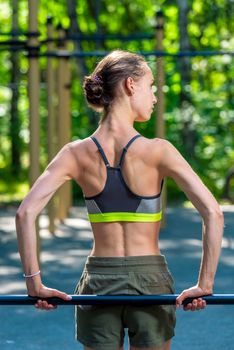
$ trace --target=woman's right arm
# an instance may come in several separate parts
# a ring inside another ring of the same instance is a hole
[[[39,264],[37,258],[37,244],[35,224],[36,218],[41,211],[46,205],[58,188],[67,181],[73,178],[78,178],[80,172],[70,144],[66,144],[60,151],[47,167],[40,177],[36,180],[28,194],[22,202],[17,211],[16,216],[16,228],[19,251],[25,275],[30,275],[39,271]],[[26,282],[28,294],[32,296],[48,297],[55,296],[65,299],[68,297],[65,293],[45,287],[42,283],[40,274],[30,278],[26,278]],[[48,309],[53,307],[48,307],[48,303],[39,303],[38,306],[43,306]]]
[[[177,306],[181,305],[183,300],[188,297],[193,297],[195,298],[200,295],[205,295],[212,294],[215,275],[220,254],[222,241],[224,222],[224,217],[219,205],[214,197],[188,163],[171,143],[165,140],[161,140],[161,146],[160,150],[161,154],[159,167],[163,176],[167,176],[173,178],[174,180],[190,200],[197,209],[201,215],[203,220],[202,225],[202,234],[203,246],[201,263],[196,286],[190,288],[182,292],[177,299]],[[193,305],[189,305],[185,310],[194,309]]]

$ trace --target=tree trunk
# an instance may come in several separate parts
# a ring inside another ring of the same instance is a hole
[[[14,51],[14,47],[12,47],[11,60],[11,81],[10,85],[12,92],[11,104],[10,119],[10,131],[9,129],[11,144],[11,171],[13,176],[18,176],[20,172],[21,168],[20,153],[21,144],[19,135],[20,129],[20,125],[18,109],[19,90],[18,89],[19,78],[20,74],[19,69],[19,56],[18,51]],[[12,30],[14,38],[17,39],[18,23],[18,0],[12,0]]]
[[[191,98],[190,92],[191,72],[191,57],[179,57],[179,65],[181,80],[181,91],[180,95],[181,113],[183,124],[182,132],[181,133],[182,141],[185,146],[186,152],[188,154],[193,158],[195,156],[194,151],[195,146],[196,142],[196,131],[192,129],[192,117]],[[178,4],[179,12],[180,49],[182,51],[189,51],[191,48],[187,29],[188,21],[187,16],[190,9],[189,7],[188,0],[177,0]]]
[[[70,19],[70,23],[69,34],[74,35],[80,35],[82,34],[78,24],[76,8],[77,8],[77,0],[67,0],[67,3],[68,15]],[[78,58],[76,59],[77,63],[78,73],[79,74],[81,79],[86,75],[87,75],[88,70],[86,66],[83,58]],[[75,50],[78,52],[82,52],[82,45],[81,41],[77,40],[74,41]]]
[[[226,88],[227,94],[227,103],[229,107],[233,110],[234,108],[234,80],[233,76],[230,71],[231,65],[231,64],[224,64],[224,71],[227,78]],[[233,4],[234,3],[229,0],[228,0],[225,6],[226,28],[229,28],[229,34],[227,38],[229,42],[230,40],[231,42],[232,35],[231,33],[233,32],[231,28],[232,28],[233,22],[233,14],[234,8]],[[230,58],[230,63],[231,63],[232,58]]]
[[[187,28],[188,23],[187,18],[188,13],[189,11],[188,0],[178,0],[179,14],[179,29],[180,33],[179,37],[180,43],[180,50],[183,51],[187,51],[191,49],[189,39]],[[191,79],[191,66],[190,57],[183,57],[179,58],[179,63],[181,78],[181,102],[186,101],[190,102],[191,98],[190,93],[186,88],[190,83]]]
[[[74,35],[78,35],[76,34],[82,35],[77,17],[77,0],[67,0],[67,3],[68,15],[70,19],[70,23],[69,34]],[[83,58],[78,58],[76,60],[77,64],[78,78],[79,76],[82,83],[84,76],[88,74],[88,69]],[[86,109],[90,119],[90,124],[94,126],[96,125],[98,121],[97,114],[90,110],[90,109]],[[74,42],[75,50],[79,52],[82,52],[82,42],[78,40],[77,40],[75,41]]]
[[[91,12],[92,16],[95,20],[96,24],[96,34],[98,35],[102,34],[102,27],[101,29],[99,18],[101,6],[101,0],[97,0],[94,2],[88,0],[88,4],[90,12]],[[98,39],[95,44],[96,44],[96,50],[99,50],[104,48],[104,43],[103,39],[102,41]]]

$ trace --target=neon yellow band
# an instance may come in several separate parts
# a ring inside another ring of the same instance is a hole
[[[161,220],[162,216],[162,211],[158,212],[160,213],[151,214],[143,213],[119,212],[104,213],[96,214],[88,214],[88,215],[90,222],[105,222],[120,221],[124,221],[145,222],[156,222]]]

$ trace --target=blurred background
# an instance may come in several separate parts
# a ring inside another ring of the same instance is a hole
[[[90,73],[103,54],[117,48],[144,53],[157,78],[157,60],[163,60],[163,105],[164,137],[172,142],[189,162],[218,200],[223,199],[226,180],[234,163],[234,67],[233,63],[234,41],[233,0],[205,0],[158,1],[150,0],[120,1],[104,0],[30,1],[2,0],[0,15],[0,165],[0,205],[18,204],[29,190],[30,182],[29,170],[31,161],[30,156],[30,92],[35,92],[37,101],[34,114],[38,114],[36,134],[39,134],[39,167],[38,176],[42,172],[51,157],[61,148],[63,143],[70,140],[82,139],[90,135],[97,126],[99,116],[86,106],[82,91],[82,82],[85,75]],[[70,122],[67,140],[58,142],[59,125],[63,119],[59,119],[63,103],[58,95],[59,85],[59,65],[61,60],[68,61],[66,89],[69,96],[68,105],[69,121],[64,119],[62,127]],[[136,123],[136,128],[145,136],[151,138],[157,136],[157,110],[148,123]],[[53,108],[54,128],[54,150],[48,154],[48,129],[49,109]],[[168,181],[168,201],[183,201],[187,199],[173,182]],[[160,17],[163,17],[163,27],[162,50],[165,55],[160,57],[154,54],[157,49],[157,34],[160,29]],[[83,204],[83,199],[80,189],[76,184],[72,184],[72,204]],[[38,66],[32,75],[38,77],[38,82],[29,83],[30,57],[32,66],[36,61]],[[52,66],[52,71],[48,72],[48,60]],[[30,23],[30,10],[35,23]],[[49,74],[54,75],[54,80],[49,80]],[[32,144],[37,145],[37,140],[31,139]],[[49,99],[54,100],[49,108]],[[48,91],[50,83],[53,89]],[[36,137],[31,131],[31,138]]]
[[[85,75],[91,73],[97,62],[108,52],[115,49],[123,49],[143,54],[152,69],[156,79],[155,90],[158,102],[149,123],[136,123],[135,128],[147,138],[161,137],[167,139],[176,146],[221,204],[225,217],[225,229],[221,255],[216,277],[214,293],[234,293],[233,273],[234,181],[234,39],[234,0],[120,0],[62,0],[58,1],[32,0],[1,0],[0,7],[0,294],[26,294],[17,245],[14,216],[18,206],[35,180],[42,172],[48,163],[65,143],[87,137],[98,127],[99,115],[87,107],[82,92],[82,82]],[[86,258],[92,247],[93,239],[81,191],[77,184],[69,182],[60,189],[40,216],[37,232],[38,244],[38,256],[44,284],[72,294],[81,275]],[[167,178],[167,189],[164,193],[166,218],[160,240],[160,250],[166,257],[176,282],[176,294],[196,283],[200,264],[202,248],[201,233],[201,217],[174,182]],[[14,349],[25,350],[60,349],[67,350],[84,348],[74,340],[73,308],[61,307],[54,313],[41,313],[32,307],[16,306],[1,306],[0,348],[4,350]],[[228,305],[208,307],[205,311],[194,313],[177,312],[176,336],[172,343],[174,350],[212,350],[233,348],[233,307]]]

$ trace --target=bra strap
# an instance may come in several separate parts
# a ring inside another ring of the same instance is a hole
[[[136,135],[131,139],[130,140],[127,144],[123,149],[120,159],[118,167],[119,166],[120,168],[122,164],[126,153],[129,147],[135,139],[142,136],[143,135],[138,134]]]
[[[98,149],[98,150],[100,153],[103,159],[106,166],[110,166],[110,165],[106,156],[100,144],[96,138],[95,137],[91,137],[91,138],[95,143]]]

